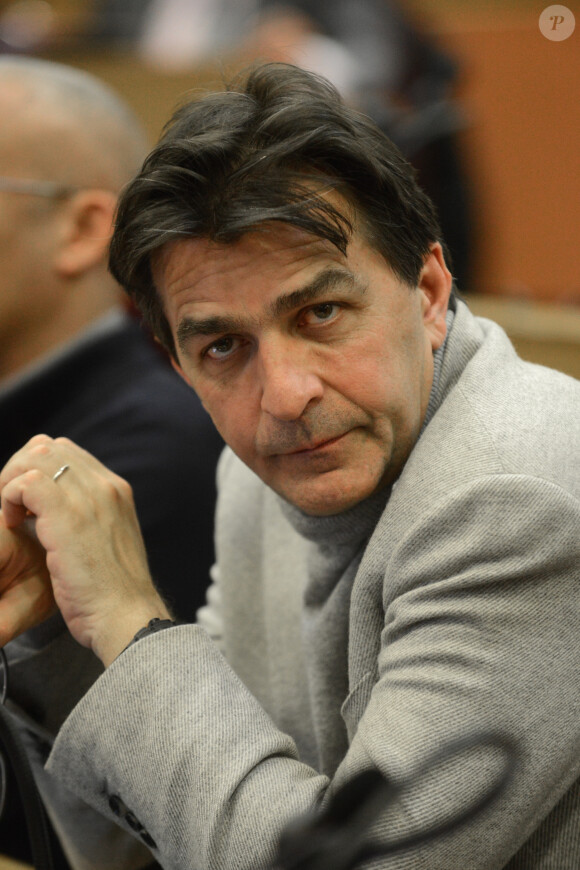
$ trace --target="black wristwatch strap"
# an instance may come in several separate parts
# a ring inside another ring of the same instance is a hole
[[[142,638],[157,632],[178,625],[175,621],[168,619],[162,619],[157,617],[150,620],[149,623],[138,631],[123,652]]]

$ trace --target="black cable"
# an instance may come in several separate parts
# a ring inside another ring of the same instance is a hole
[[[354,777],[338,790],[323,812],[310,813],[289,824],[281,835],[276,866],[277,870],[350,870],[363,861],[392,854],[420,845],[440,837],[466,824],[496,800],[512,778],[517,759],[516,745],[503,735],[483,731],[449,743],[442,749],[432,754],[410,778],[395,782],[389,781],[376,769],[366,770]],[[484,793],[465,806],[462,811],[441,822],[436,823],[420,831],[394,841],[382,842],[367,841],[367,831],[374,820],[407,789],[440,764],[466,751],[486,747],[501,750],[506,761],[499,776]]]

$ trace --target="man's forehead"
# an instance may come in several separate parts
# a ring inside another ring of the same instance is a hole
[[[199,287],[214,281],[249,273],[254,274],[271,269],[285,268],[298,270],[307,264],[326,261],[345,262],[346,258],[328,241],[291,226],[281,225],[248,232],[236,240],[225,242],[212,240],[206,237],[181,239],[165,244],[152,259],[153,277],[159,289],[174,292],[187,288]]]

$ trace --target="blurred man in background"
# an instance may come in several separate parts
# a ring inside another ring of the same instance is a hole
[[[214,466],[222,444],[207,414],[136,321],[121,305],[121,290],[108,272],[107,258],[118,194],[139,168],[148,146],[140,125],[115,94],[90,75],[68,67],[27,58],[0,57],[0,263],[0,466],[37,431],[71,437],[130,482],[143,529],[150,567],[159,588],[181,620],[193,620],[198,606],[203,602],[213,551]],[[58,616],[39,633],[30,633],[7,647],[12,675],[12,701],[35,717],[50,736],[60,725],[61,712],[51,697],[50,674],[71,656],[70,638]],[[27,859],[22,828],[13,835],[16,790],[11,788],[5,820],[0,822],[1,849]],[[68,701],[81,697],[99,672],[94,657],[81,654],[71,676]],[[33,685],[21,674],[18,664],[49,650],[47,664],[39,668]],[[197,483],[194,503],[181,485],[184,477]]]

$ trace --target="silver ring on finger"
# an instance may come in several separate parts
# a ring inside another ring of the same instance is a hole
[[[56,482],[70,467],[67,463],[58,469],[54,475],[53,474],[52,480]]]

